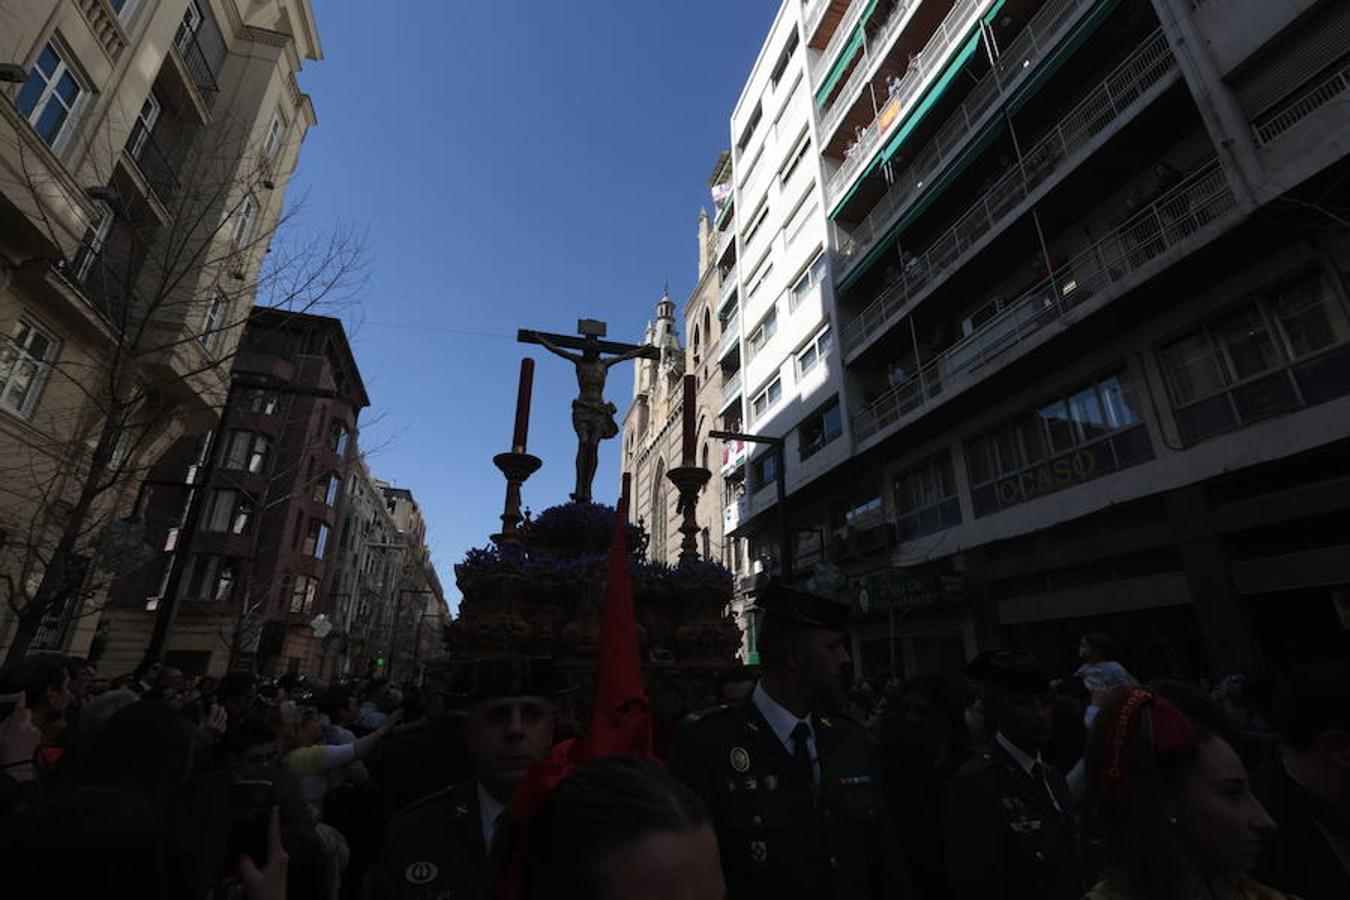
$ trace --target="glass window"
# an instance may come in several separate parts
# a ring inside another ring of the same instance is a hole
[[[1161,359],[1175,403],[1179,406],[1184,406],[1222,390],[1227,386],[1228,380],[1220,357],[1210,342],[1205,330],[1198,330],[1164,347],[1161,352]]]
[[[227,299],[223,293],[217,292],[210,302],[203,318],[201,331],[198,336],[199,342],[208,349],[214,345],[224,324],[225,314],[228,303]]]
[[[236,212],[236,219],[233,234],[234,243],[241,247],[246,245],[250,242],[254,235],[259,206],[255,197],[250,193],[244,198]]]
[[[312,611],[317,592],[318,584],[317,579],[302,575],[296,575],[293,580],[289,606],[290,613],[305,614]]]
[[[1011,426],[1006,426],[994,432],[994,443],[998,458],[998,467],[1001,474],[1010,474],[1016,472],[1022,465],[1022,460],[1019,452],[1016,434]]]
[[[1286,337],[1293,357],[1298,358],[1350,339],[1350,325],[1347,321],[1344,309],[1324,289],[1320,278],[1313,276],[1290,283],[1277,290],[1270,298],[1270,306]]]
[[[1069,450],[1076,446],[1076,441],[1072,423],[1069,416],[1066,404],[1062,399],[1041,408],[1038,414],[1045,424],[1049,438],[1051,453],[1057,453]]]
[[[345,455],[349,435],[346,426],[335,419],[330,426],[328,449],[340,457]]]
[[[1225,348],[1237,380],[1242,380],[1268,371],[1283,363],[1280,354],[1268,330],[1260,309],[1253,305],[1241,310],[1214,326],[1212,332]]]
[[[800,374],[804,375],[813,368],[828,352],[831,342],[831,336],[828,326],[798,354],[798,369]]]
[[[1104,405],[1109,426],[1114,429],[1126,428],[1139,423],[1141,418],[1134,407],[1134,401],[1125,382],[1118,376],[1112,376],[1099,383],[1101,398]]]
[[[45,143],[54,147],[75,112],[83,90],[80,83],[70,69],[62,50],[53,42],[48,42],[36,60],[15,101],[20,114],[31,124]]]
[[[1020,417],[1013,426],[1019,438],[1023,457],[1028,463],[1035,463],[1045,458],[1047,454],[1045,434],[1041,419],[1035,414],[1028,414]]]
[[[842,423],[840,407],[836,397],[822,410],[812,415],[799,426],[799,459],[806,459],[813,455],[842,434]]]
[[[302,546],[302,553],[320,559],[324,558],[331,528],[327,524],[317,519],[311,519]]]
[[[275,415],[277,408],[277,396],[274,392],[251,388],[242,390],[238,394],[238,402],[240,410],[267,416]]]
[[[757,420],[781,398],[781,378],[776,378],[752,400],[752,417]]]
[[[1089,442],[1105,435],[1108,431],[1104,415],[1094,387],[1090,386],[1069,397],[1068,401],[1071,417],[1078,426],[1084,442]]]
[[[279,147],[284,127],[284,121],[279,113],[274,113],[273,117],[270,122],[263,143],[263,154],[269,157],[274,155]]]
[[[991,444],[987,437],[981,436],[974,439],[967,444],[966,450],[967,464],[972,484],[981,484],[992,481],[994,477],[994,468],[990,461]]]
[[[229,489],[215,489],[208,500],[202,526],[204,531],[224,533],[243,534],[249,530],[254,512],[253,504],[247,497],[237,490]]]
[[[0,344],[0,406],[22,417],[28,417],[32,412],[47,372],[56,354],[57,345],[52,337],[26,320],[19,320],[14,335]]]

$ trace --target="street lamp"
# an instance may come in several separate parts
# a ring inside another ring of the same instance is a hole
[[[779,564],[781,576],[785,579],[791,579],[793,566],[792,562],[791,539],[787,526],[785,475],[785,439],[781,437],[773,437],[728,431],[712,430],[708,436],[726,441],[731,440],[767,444],[775,448],[777,456],[775,479],[777,497],[780,556]]]

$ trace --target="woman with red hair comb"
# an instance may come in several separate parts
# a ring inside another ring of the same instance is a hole
[[[1256,882],[1247,875],[1257,861],[1264,836],[1277,827],[1251,792],[1245,767],[1229,741],[1223,737],[1221,719],[1203,694],[1181,685],[1124,689],[1115,692],[1095,721],[1088,743],[1088,777],[1106,826],[1109,860],[1104,878],[1087,896],[1087,900],[1280,900],[1288,896]]]

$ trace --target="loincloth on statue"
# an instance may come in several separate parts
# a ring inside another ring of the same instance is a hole
[[[616,436],[619,430],[614,417],[617,411],[613,403],[606,401],[600,402],[575,398],[572,402],[572,421],[574,428],[580,436],[583,431],[598,435],[598,439],[607,439]]]

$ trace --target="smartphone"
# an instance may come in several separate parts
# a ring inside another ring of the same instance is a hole
[[[228,859],[232,863],[242,856],[247,855],[259,869],[267,864],[271,810],[275,803],[274,787],[272,781],[252,780],[234,782],[229,788],[228,801],[229,836],[227,845]]]

